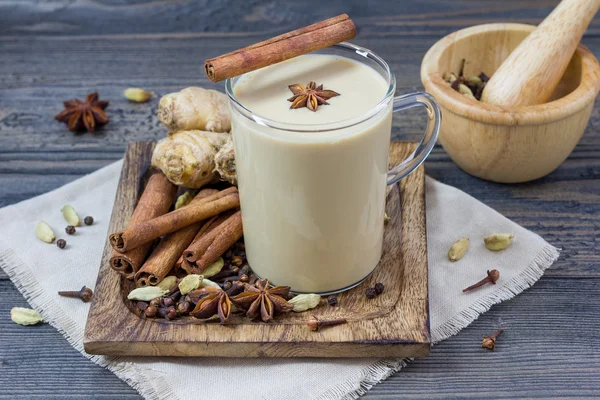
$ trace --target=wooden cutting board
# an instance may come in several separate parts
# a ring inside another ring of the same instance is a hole
[[[305,313],[288,313],[269,323],[253,322],[241,316],[233,316],[229,325],[202,322],[189,317],[168,321],[141,318],[137,309],[124,299],[131,288],[131,283],[123,279],[109,267],[111,247],[107,240],[84,335],[84,349],[91,354],[117,355],[166,356],[267,357],[423,357],[429,354],[430,343],[428,294],[428,272],[425,213],[425,182],[424,167],[423,165],[393,188],[388,197],[386,210],[390,220],[385,227],[383,256],[381,262],[371,276],[359,286],[337,296],[340,304],[336,307],[323,305]],[[125,227],[138,199],[154,146],[154,142],[137,142],[129,145],[124,162],[109,229],[109,234]],[[306,319],[315,314],[320,319],[347,318],[349,323],[314,332],[306,326]],[[409,155],[417,144],[400,142],[391,145],[390,163],[395,164]],[[365,297],[365,289],[382,281],[386,290],[379,296],[370,300]]]

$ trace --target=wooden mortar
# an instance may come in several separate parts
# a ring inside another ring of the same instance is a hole
[[[421,68],[421,78],[426,90],[434,96],[442,108],[442,122],[440,132],[440,142],[456,164],[470,174],[488,180],[507,183],[525,182],[545,176],[558,167],[568,156],[580,139],[589,120],[595,98],[600,89],[600,67],[594,55],[583,45],[579,45],[550,101],[544,104],[507,108],[470,99],[452,89],[442,77],[445,72],[458,73],[462,59],[466,59],[465,76],[476,75],[483,71],[490,77],[509,55],[536,27],[531,25],[507,23],[499,23],[475,26],[452,33],[434,44],[424,57]]]

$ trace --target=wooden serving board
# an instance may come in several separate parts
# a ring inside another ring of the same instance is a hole
[[[390,219],[385,228],[383,257],[375,271],[364,283],[338,296],[339,305],[335,307],[323,305],[304,313],[286,313],[270,323],[253,322],[242,316],[232,316],[230,325],[202,322],[191,317],[170,320],[141,318],[137,309],[125,299],[132,283],[123,279],[109,267],[111,247],[107,240],[84,335],[84,349],[91,354],[159,356],[273,357],[423,357],[429,354],[430,342],[428,294],[428,272],[425,213],[425,182],[424,167],[422,166],[393,188],[389,195],[386,210]],[[139,142],[128,145],[110,224],[109,233],[125,228],[139,196],[154,146],[154,142]],[[320,319],[347,318],[349,323],[314,332],[310,330],[305,323],[312,313]],[[409,155],[416,145],[412,143],[393,143],[391,147],[390,164],[395,164]],[[365,289],[382,281],[386,290],[379,296],[370,300],[365,297]]]

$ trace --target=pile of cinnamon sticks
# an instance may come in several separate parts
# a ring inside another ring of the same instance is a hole
[[[190,273],[201,274],[206,268],[217,260],[243,236],[238,190],[235,186],[221,190],[206,188],[199,191],[188,205],[168,213],[174,201],[178,189],[161,172],[156,172],[151,175],[126,229],[110,235],[110,242],[114,250],[109,263],[113,269],[128,279],[134,280],[137,287],[159,284],[174,268],[176,274],[180,269],[182,274]],[[158,244],[152,249],[155,242],[160,238]]]

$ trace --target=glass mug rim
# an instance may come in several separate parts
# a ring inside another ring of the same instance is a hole
[[[289,123],[275,120],[259,115],[246,107],[239,102],[233,93],[234,83],[240,77],[228,78],[225,83],[225,90],[233,106],[235,106],[236,110],[252,121],[264,126],[278,130],[293,132],[328,132],[335,131],[351,127],[367,121],[386,108],[393,97],[396,89],[396,79],[388,64],[378,55],[369,49],[347,42],[342,42],[321,50],[333,48],[347,52],[355,53],[378,64],[385,72],[387,79],[388,88],[382,100],[376,105],[366,112],[358,116],[336,121],[326,123],[310,124]]]

